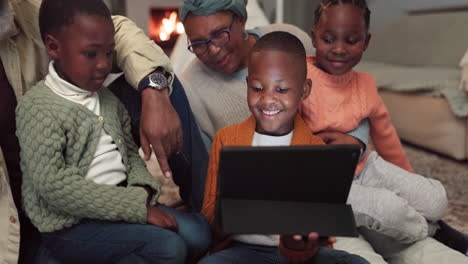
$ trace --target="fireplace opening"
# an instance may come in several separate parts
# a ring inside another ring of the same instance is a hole
[[[162,8],[150,8],[150,16],[148,28],[150,38],[154,41],[163,49],[165,53],[169,56],[172,50],[179,35],[185,32],[183,25],[180,21],[178,17],[178,7],[166,7]]]

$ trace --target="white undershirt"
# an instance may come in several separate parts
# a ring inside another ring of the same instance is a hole
[[[121,155],[111,136],[106,133],[103,128],[101,132],[93,159],[85,176],[85,178],[93,181],[99,184],[116,185],[125,180],[126,178],[126,169],[123,163]],[[49,64],[49,73],[45,79],[45,83],[53,92],[62,97],[73,102],[83,105],[97,116],[100,116],[100,102],[98,93],[84,90],[66,81],[59,77],[53,65],[53,60]]]
[[[260,134],[255,132],[253,137],[252,146],[290,146],[293,132],[292,131],[288,134],[283,136],[272,136]],[[233,239],[240,242],[245,243],[258,245],[271,246],[279,246],[279,235],[269,235],[253,234],[243,235],[239,234],[237,235],[233,235]]]
[[[291,143],[293,132],[291,131],[290,133],[283,136],[273,136],[261,134],[255,132],[253,137],[252,146],[289,146]]]

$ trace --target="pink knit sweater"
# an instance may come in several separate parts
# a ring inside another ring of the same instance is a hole
[[[382,100],[377,91],[375,79],[370,75],[366,73],[351,71],[341,75],[331,75],[314,66],[315,59],[314,55],[307,58],[308,76],[312,81],[312,87],[310,96],[303,103],[301,111],[304,119],[314,134],[324,130],[333,131],[348,132],[356,128],[363,119],[369,118],[370,126],[370,135],[372,143],[376,150],[385,160],[394,164],[408,171],[412,172],[413,170],[402,147],[400,140],[390,120],[390,116]],[[360,172],[367,158],[367,155],[358,165],[356,172]],[[366,146],[370,151],[370,145]]]

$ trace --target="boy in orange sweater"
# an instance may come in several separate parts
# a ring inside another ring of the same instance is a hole
[[[256,146],[321,145],[325,143],[312,134],[298,113],[298,106],[309,95],[311,87],[311,81],[306,78],[306,68],[305,51],[301,42],[294,35],[284,32],[272,32],[259,39],[251,51],[248,69],[249,73],[247,78],[248,92],[247,98],[249,107],[253,115],[244,122],[221,129],[215,136],[212,146],[202,212],[213,226],[214,222],[219,156],[220,150],[225,146]],[[204,259],[199,263],[289,263],[289,261],[309,263],[368,263],[363,258],[345,252],[321,246],[330,245],[335,242],[335,238],[319,239],[317,233],[310,233],[308,237],[275,235],[231,235],[217,241],[214,247],[219,251]]]
[[[395,129],[391,123],[389,114],[378,94],[374,78],[368,74],[353,71],[353,67],[358,64],[372,37],[368,31],[369,27],[370,13],[365,0],[323,0],[316,10],[314,27],[312,31],[312,41],[316,51],[316,56],[307,57],[308,77],[315,83],[311,96],[305,100],[301,108],[303,118],[314,134],[323,131],[337,131],[343,133],[355,129],[362,120],[368,119],[370,123],[370,134],[375,151],[370,151],[370,147],[358,166],[357,173],[347,201],[352,204],[358,226],[362,226],[391,238],[402,243],[411,243],[434,234],[437,227],[433,223],[441,218],[446,210],[447,200],[444,188],[440,182],[412,173],[412,167],[407,159]]]

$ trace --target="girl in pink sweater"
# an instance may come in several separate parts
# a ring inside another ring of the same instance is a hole
[[[365,0],[323,0],[315,12],[315,21],[312,33],[312,42],[316,50],[316,57],[308,57],[308,76],[312,81],[311,95],[304,102],[301,109],[303,117],[310,129],[319,135],[321,131],[334,131],[345,133],[355,129],[361,121],[368,119],[370,124],[370,136],[376,151],[372,151],[369,146],[357,169],[355,178],[348,200],[352,204],[356,219],[357,225],[390,237],[400,243],[411,243],[433,234],[437,227],[434,223],[444,215],[447,204],[446,192],[440,182],[412,173],[413,170],[406,156],[394,127],[391,123],[389,114],[377,91],[375,79],[371,75],[353,71],[353,67],[358,64],[372,36],[368,33],[370,13]]]

